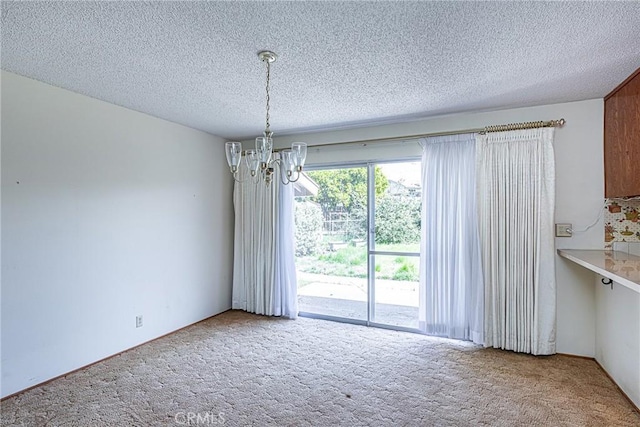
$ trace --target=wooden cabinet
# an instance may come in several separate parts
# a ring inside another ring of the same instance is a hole
[[[605,197],[609,198],[618,197],[636,196],[640,195],[640,68],[625,81],[605,97],[604,116],[604,141]]]

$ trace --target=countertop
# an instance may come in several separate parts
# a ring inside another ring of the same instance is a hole
[[[618,283],[633,290],[634,291],[640,293],[640,257],[623,252],[616,251],[559,249],[557,251],[559,255]]]

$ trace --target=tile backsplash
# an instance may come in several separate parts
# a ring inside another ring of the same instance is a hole
[[[604,215],[605,233],[605,249],[622,249],[622,247],[632,247],[636,249],[640,240],[640,199],[606,199]],[[616,242],[621,242],[630,243],[630,245],[620,244]],[[625,252],[629,252],[628,248]]]

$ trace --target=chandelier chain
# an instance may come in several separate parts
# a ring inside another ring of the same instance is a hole
[[[270,63],[267,59],[266,62],[266,116],[266,127],[265,132],[268,133],[270,132],[270,116],[269,112],[270,108],[270,96],[269,92],[270,88]]]

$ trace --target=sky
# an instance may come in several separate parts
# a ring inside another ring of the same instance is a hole
[[[421,177],[421,162],[416,162],[384,163],[378,165],[388,179],[402,183],[406,185],[409,184],[413,185],[416,184],[420,185]]]

